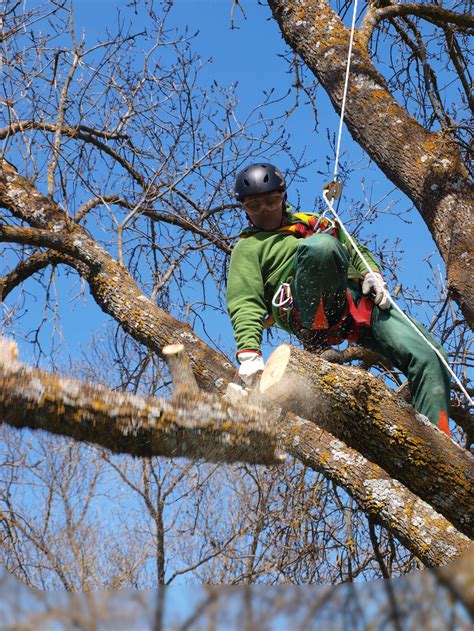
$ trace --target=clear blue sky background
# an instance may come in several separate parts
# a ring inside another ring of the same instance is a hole
[[[267,6],[259,6],[255,0],[244,1],[245,19],[237,6],[234,15],[237,28],[231,31],[230,13],[232,0],[176,0],[170,22],[182,27],[188,25],[190,33],[199,32],[192,47],[206,60],[212,59],[201,75],[203,82],[209,84],[215,79],[222,85],[238,84],[239,112],[242,116],[262,100],[264,91],[276,90],[277,94],[283,95],[291,85],[293,78],[288,72],[287,63],[280,56],[286,49],[278,27]],[[297,155],[305,153],[306,159],[316,161],[301,174],[307,181],[293,184],[289,196],[290,202],[300,196],[302,210],[313,211],[323,185],[331,178],[317,173],[326,169],[326,156],[332,156],[326,131],[337,132],[338,119],[324,91],[318,88],[317,99],[319,126],[318,133],[313,132],[314,120],[310,106],[298,107],[288,121],[287,128],[291,135],[293,151]],[[421,290],[426,284],[426,278],[430,273],[422,259],[436,251],[436,247],[419,214],[413,211],[409,214],[410,226],[387,213],[361,231],[362,239],[377,233],[377,243],[400,236],[404,253],[398,279],[406,285],[415,283]],[[91,330],[101,329],[109,319],[89,299],[86,306],[83,301],[72,300],[79,290],[79,282],[74,286],[59,273],[57,288],[63,304],[62,310],[63,350],[65,357],[69,352],[74,356],[90,339]],[[358,160],[361,168],[353,173],[346,187],[341,209],[343,219],[348,218],[344,209],[350,199],[361,199],[361,178],[365,179],[366,190],[373,190],[374,202],[394,188],[374,165],[369,166],[369,161],[358,145],[351,140],[348,130],[344,129],[342,159]],[[124,6],[124,0],[82,0],[74,3],[76,33],[85,30],[87,47],[104,38],[106,28],[115,24],[117,8]],[[211,315],[212,330],[218,332],[228,349],[232,349],[232,332],[227,318]],[[386,200],[395,202],[398,209],[410,209],[411,203],[400,191],[394,191]],[[37,322],[42,305],[40,301],[29,310],[33,324]],[[22,357],[26,360],[30,359],[31,346],[22,344],[20,335]],[[144,27],[142,12],[138,14],[135,26],[137,31]],[[283,170],[290,166],[288,159],[284,155],[279,163]],[[295,102],[293,93],[285,107]],[[46,340],[50,333],[46,327],[44,334]],[[437,255],[435,260],[442,266],[441,258]],[[418,311],[418,317],[423,320],[423,311]]]

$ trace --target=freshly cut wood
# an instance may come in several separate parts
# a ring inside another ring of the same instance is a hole
[[[193,392],[197,392],[199,389],[191,367],[190,361],[187,355],[183,344],[177,343],[163,347],[162,353],[169,368],[175,390],[179,392],[183,391]]]
[[[474,537],[474,458],[468,451],[460,447],[415,410],[397,396],[379,380],[365,371],[352,367],[344,367],[329,363],[300,349],[285,344],[277,348],[268,360],[260,385],[261,394],[276,403],[304,418],[314,421],[320,427],[330,432],[386,471],[433,507],[470,538]]]

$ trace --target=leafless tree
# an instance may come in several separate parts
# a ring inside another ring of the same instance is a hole
[[[162,347],[176,340],[184,343],[201,392],[195,398],[221,394],[234,372],[213,331],[206,329],[204,306],[222,310],[222,296],[227,258],[241,223],[228,189],[233,173],[246,161],[290,151],[283,122],[295,111],[282,100],[280,117],[274,115],[277,97],[267,96],[243,121],[236,115],[236,91],[214,85],[207,91],[199,83],[200,60],[192,50],[192,38],[167,26],[171,3],[148,7],[147,30],[140,32],[124,19],[102,42],[92,44],[75,30],[72,7],[59,0],[25,11],[20,3],[7,2],[2,18],[2,103],[5,112],[0,169],[1,240],[5,243],[7,270],[0,282],[7,331],[20,332],[30,304],[31,279],[44,306],[31,329],[37,362],[64,372],[56,357],[57,346],[44,347],[43,327],[53,328],[60,311],[56,286],[59,276],[77,284],[76,299],[89,291],[96,305],[116,321],[108,350],[98,340],[84,359],[66,372],[129,393],[139,408],[144,397],[171,392],[171,381],[162,360]],[[418,428],[415,414],[376,381],[342,366],[339,373],[342,399],[350,395],[353,380],[381,394],[390,421],[399,413],[410,436],[422,435],[422,450],[432,467],[414,488],[415,468],[401,484],[365,444],[330,418],[327,426],[288,416],[278,419],[285,449],[293,456],[278,471],[244,464],[227,467],[156,460],[150,442],[134,439],[109,417],[87,425],[79,407],[67,417],[74,430],[66,430],[63,399],[45,412],[38,403],[35,414],[18,393],[11,395],[12,371],[7,367],[2,375],[2,414],[9,424],[38,426],[147,457],[140,462],[95,448],[26,437],[6,427],[1,514],[5,566],[28,585],[88,590],[105,587],[168,585],[183,576],[214,584],[337,582],[402,574],[413,569],[422,553],[424,529],[413,530],[413,510],[438,529],[436,554],[422,558],[431,565],[446,561],[467,546],[467,539],[427,504],[444,507],[430,491],[448,462],[462,472],[468,455],[431,428]],[[440,303],[436,295],[432,324],[445,334],[465,384],[471,360],[465,323],[450,299],[457,301],[467,322],[473,316],[464,225],[469,217],[464,159],[470,155],[465,120],[444,105],[415,20],[438,20],[463,95],[468,77],[463,36],[472,23],[435,6],[368,5],[358,32],[347,120],[352,134],[381,168],[413,201],[427,222],[446,262],[449,291]],[[286,39],[339,107],[348,33],[328,4],[311,2],[270,2],[270,7]],[[375,55],[382,55],[375,38],[387,22],[410,58],[398,57],[386,82],[371,64],[366,48],[371,40]],[[104,492],[115,507],[114,541],[102,537],[102,520],[89,509]],[[292,54],[297,86],[314,103],[315,91]],[[377,363],[351,349],[331,361],[362,361],[365,368]],[[43,371],[27,373],[46,389],[52,383],[50,404],[57,386]],[[368,409],[358,408],[341,422],[374,421]],[[451,490],[461,512],[470,479],[466,471],[466,484]],[[354,230],[371,210],[371,202],[353,213]],[[42,501],[31,508],[32,491],[19,496],[20,487],[37,489]],[[459,405],[459,423],[471,437],[465,409]],[[199,339],[192,327],[200,319],[208,341]],[[396,104],[389,89],[402,91],[404,106]],[[430,440],[439,449],[436,462],[429,450]],[[314,358],[316,378],[326,368]],[[112,490],[104,490],[108,476],[115,478]],[[400,134],[394,134],[393,121],[400,119]],[[363,486],[366,480],[378,481],[372,489]],[[453,535],[447,552],[445,534]],[[407,461],[420,453],[408,450]],[[408,113],[421,115],[418,124]],[[447,518],[456,520],[454,507]]]

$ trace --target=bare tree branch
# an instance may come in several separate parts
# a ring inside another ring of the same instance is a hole
[[[412,3],[389,4],[388,6],[377,7],[373,2],[365,14],[359,29],[359,34],[364,45],[367,46],[369,40],[372,35],[374,30],[381,21],[391,18],[410,15],[423,18],[438,26],[453,24],[468,30],[474,29],[474,17],[470,14],[461,14],[436,5]]]
[[[9,209],[22,220],[28,222],[34,228],[18,228],[7,226],[1,227],[2,239],[17,240],[34,245],[50,247],[69,256],[65,261],[74,266],[88,282],[92,294],[102,309],[113,317],[136,339],[159,355],[163,346],[178,341],[184,344],[191,360],[199,385],[205,389],[222,389],[225,381],[222,376],[226,375],[227,381],[232,379],[234,370],[231,364],[221,355],[212,350],[196,336],[191,327],[180,322],[160,309],[141,292],[129,272],[95,242],[84,229],[73,221],[52,201],[37,191],[30,181],[22,177],[5,160],[0,165],[0,204]]]

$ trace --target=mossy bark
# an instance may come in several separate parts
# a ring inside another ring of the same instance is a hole
[[[255,464],[274,464],[282,461],[277,452],[277,437],[265,410],[254,406],[236,407],[217,397],[203,392],[180,390],[180,395],[168,400],[153,398],[144,399],[129,393],[120,393],[95,384],[90,384],[27,367],[9,358],[8,365],[0,360],[0,420],[13,426],[40,429],[105,447],[115,453],[126,453],[136,456],[155,456],[180,457],[228,462],[243,461]]]
[[[462,554],[471,544],[470,539],[458,531],[447,519],[418,497],[400,482],[391,478],[383,469],[366,458],[330,433],[321,429],[311,421],[288,414],[286,422],[282,427],[281,436],[283,440],[282,448],[286,451],[311,468],[321,472],[346,490],[364,512],[369,517],[389,530],[416,556],[428,567],[436,567],[444,564]]]
[[[283,344],[270,357],[263,373],[260,386],[262,394],[278,405],[314,422],[384,469],[391,476],[397,479],[448,519],[462,532],[472,538],[474,534],[474,456],[459,446],[371,374],[355,367],[343,367],[330,363],[303,350]]]

